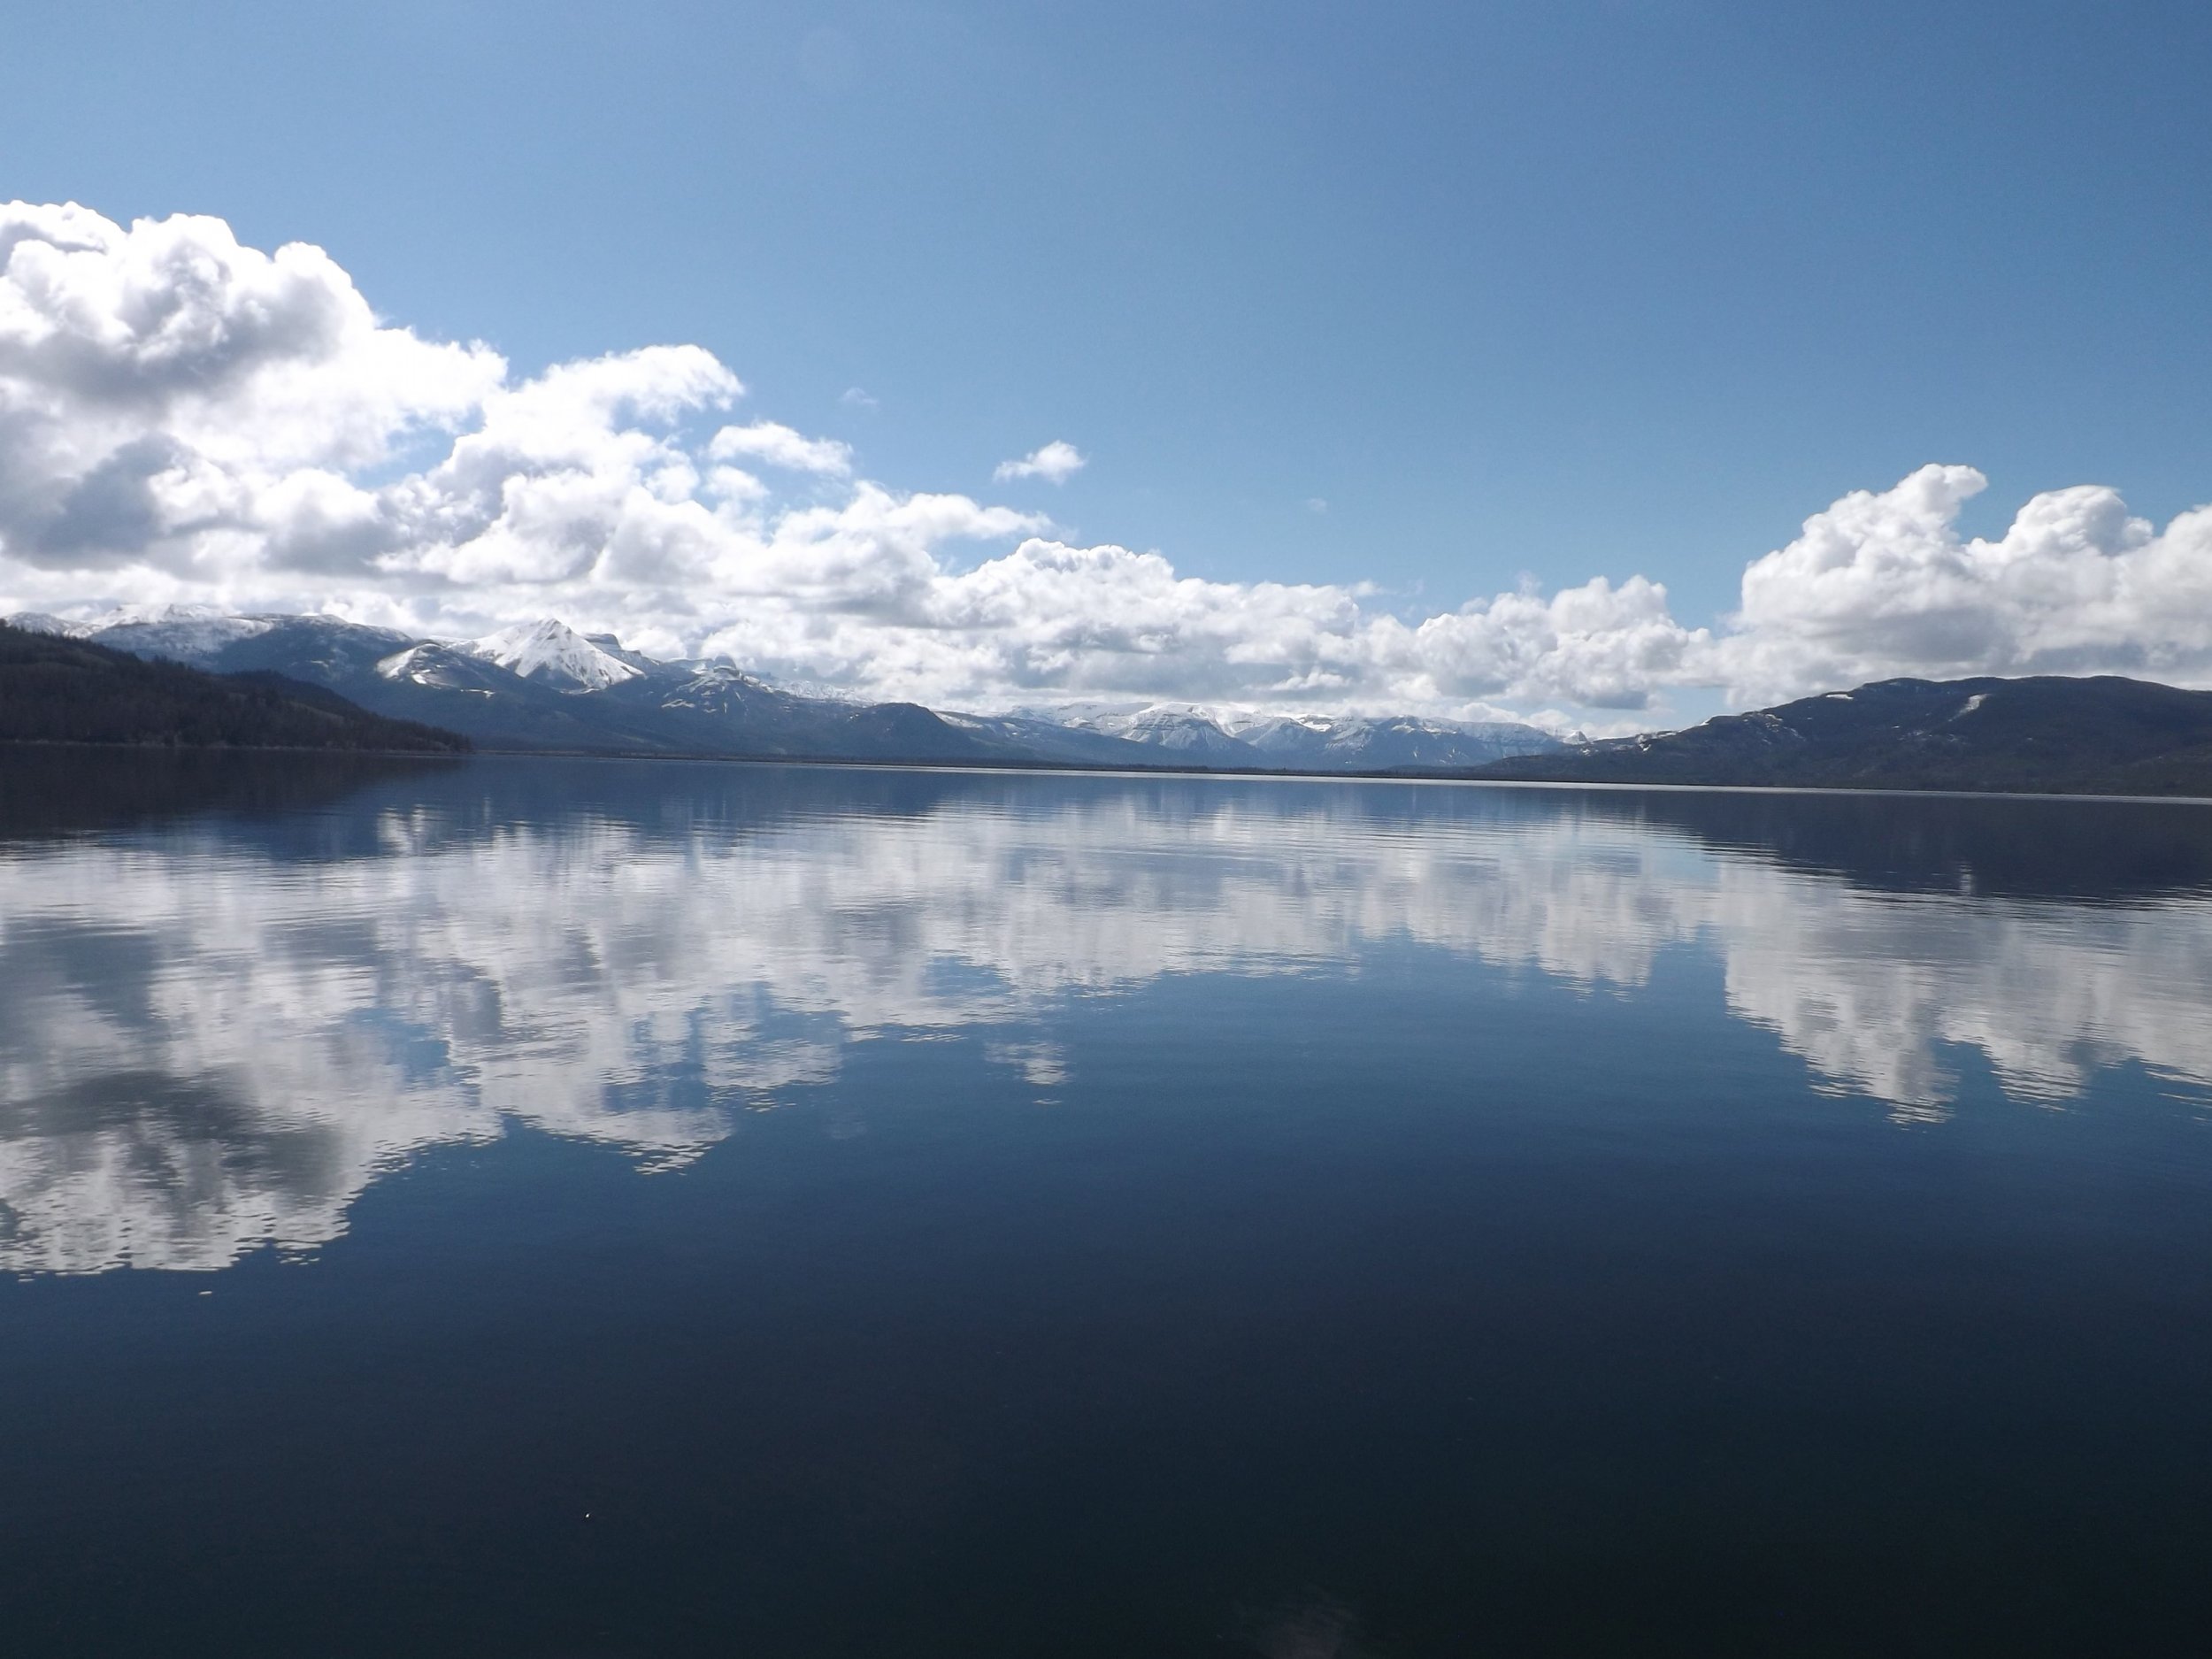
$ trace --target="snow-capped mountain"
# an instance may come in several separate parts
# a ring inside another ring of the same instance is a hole
[[[719,660],[664,662],[626,648],[614,634],[583,634],[550,618],[466,641],[438,641],[320,616],[235,616],[199,606],[111,611],[75,618],[27,612],[15,623],[217,672],[269,672],[325,687],[373,711],[463,732],[487,748],[857,759],[1346,772],[1477,767],[1507,756],[1545,753],[1561,745],[1526,726],[1455,724],[1414,718],[1293,718],[1174,703],[1123,709],[1093,705],[995,715],[934,711],[910,703],[870,704],[796,690]]]
[[[522,678],[540,680],[569,690],[594,693],[639,677],[645,671],[612,635],[588,637],[578,634],[556,618],[519,625],[458,645],[455,649],[505,667]]]
[[[749,706],[786,695],[760,680],[724,663],[701,662],[664,665],[681,672],[686,677],[663,697],[663,707],[686,710],[706,715],[730,715],[741,713]]]
[[[1254,757],[1254,749],[1230,733],[1207,710],[1194,704],[1160,703],[1129,711],[1080,715],[1063,719],[1063,724],[1178,752],[1184,756],[1249,763]]]
[[[1498,722],[1456,723],[1412,717],[1243,717],[1224,722],[1226,731],[1260,752],[1285,762],[1329,770],[1379,770],[1402,767],[1463,767],[1480,765],[1513,756],[1548,752],[1561,746],[1555,738],[1525,725]]]
[[[1065,724],[1160,748],[1209,764],[1275,769],[1350,772],[1476,767],[1513,756],[1549,752],[1561,747],[1559,741],[1529,726],[1501,722],[1456,723],[1413,717],[1286,716],[1181,703],[1158,703],[1134,710],[1080,709],[1063,717]]]
[[[27,612],[29,619],[10,618],[14,624],[74,638],[88,638],[145,657],[160,657],[188,662],[231,642],[267,630],[268,619],[230,615],[213,606],[199,604],[119,607],[75,620]]]
[[[376,661],[375,673],[386,680],[403,682],[433,690],[469,691],[483,696],[495,695],[500,681],[486,671],[501,666],[463,648],[426,641]]]
[[[89,625],[76,623],[43,612],[27,611],[17,613],[6,619],[10,625],[22,631],[65,638],[81,638],[91,631]]]

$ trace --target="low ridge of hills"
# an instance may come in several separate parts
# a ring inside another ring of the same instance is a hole
[[[1686,730],[1589,743],[1552,754],[1514,757],[1474,774],[1493,779],[1575,782],[2191,795],[2212,796],[2212,694],[2112,676],[1885,680],[1750,713],[1719,717]]]
[[[1169,704],[1133,711],[1089,710],[991,716],[937,711],[911,703],[861,703],[780,687],[720,658],[666,662],[626,649],[612,634],[583,635],[549,618],[467,641],[438,641],[319,616],[234,616],[200,607],[174,607],[88,625],[33,614],[13,618],[15,624],[220,673],[269,672],[324,687],[369,711],[463,733],[483,748],[963,764],[1362,772],[1403,767],[1463,768],[1559,747],[1558,740],[1525,725],[1459,725],[1414,718],[1270,718]]]
[[[266,672],[219,676],[173,662],[150,660],[95,642],[0,625],[0,741],[88,742],[174,746],[372,750],[431,754],[466,752],[468,739],[408,720],[388,718],[360,709],[326,688]]]

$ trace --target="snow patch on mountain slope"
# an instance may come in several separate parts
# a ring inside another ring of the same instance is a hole
[[[447,659],[449,649],[428,641],[406,649],[375,663],[375,673],[385,679],[432,686],[442,684],[438,670]]]
[[[203,604],[112,606],[71,617],[27,612],[12,619],[16,626],[72,638],[96,638],[97,641],[144,657],[156,657],[190,663],[210,657],[229,643],[268,632],[276,618],[231,615],[214,606]]]
[[[1190,754],[1219,757],[1251,757],[1251,749],[1222,727],[1206,709],[1192,704],[1158,703],[1131,711],[1114,711],[1074,715],[1061,721],[1064,725]]]
[[[1532,726],[1506,722],[1460,722],[1403,716],[1284,715],[1183,703],[1158,703],[1134,710],[1086,704],[1053,711],[1033,711],[1074,730],[1096,732],[1187,754],[1285,768],[1309,767],[1328,771],[1379,770],[1403,766],[1472,766],[1518,754],[1546,752],[1560,746],[1557,740]]]
[[[602,636],[612,649],[603,648],[554,618],[517,626],[476,640],[459,642],[455,649],[494,663],[526,679],[538,679],[572,691],[598,691],[639,677],[644,671],[628,659],[612,635]]]
[[[85,625],[68,621],[61,618],[42,612],[23,611],[4,618],[8,625],[20,631],[67,638],[80,638],[90,631]]]

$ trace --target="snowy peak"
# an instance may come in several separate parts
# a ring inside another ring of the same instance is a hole
[[[1409,716],[1261,718],[1248,724],[1225,723],[1240,739],[1265,753],[1289,760],[1343,769],[1384,769],[1404,766],[1475,766],[1519,754],[1547,752],[1558,746],[1556,741],[1532,727],[1511,723],[1464,723]]]
[[[1223,728],[1205,710],[1188,704],[1158,703],[1130,712],[1108,712],[1070,720],[1067,724],[1133,741],[1146,743],[1190,755],[1250,757],[1248,746]]]
[[[1463,768],[1482,765],[1513,755],[1548,752],[1559,747],[1558,741],[1532,727],[1516,724],[1451,722],[1409,716],[1374,717],[1266,714],[1179,703],[1158,703],[1133,710],[1085,709],[1066,710],[1057,718],[1067,726],[1174,750],[1196,758],[1275,768],[1342,772],[1432,767]]]
[[[22,611],[4,618],[8,625],[20,631],[67,638],[81,638],[93,631],[89,625],[72,622],[44,612]]]
[[[596,636],[604,645],[575,632],[556,618],[545,618],[456,645],[456,649],[500,665],[523,678],[539,680],[566,691],[596,692],[639,677],[643,671],[628,659],[612,635]]]
[[[495,695],[495,687],[486,685],[485,658],[456,648],[426,641],[379,660],[374,664],[374,672],[386,680],[407,682],[434,690],[466,691],[486,696]]]
[[[720,716],[737,716],[757,708],[768,708],[790,699],[759,680],[725,663],[709,662],[695,665],[673,665],[685,676],[661,697],[658,707]]]
[[[19,628],[71,638],[91,639],[142,655],[195,663],[234,642],[265,633],[273,625],[267,618],[233,616],[214,606],[201,604],[115,606],[75,618],[27,611],[9,619]]]
[[[641,652],[624,647],[618,636],[609,632],[583,635],[586,641],[603,653],[643,672],[648,672],[666,665]]]

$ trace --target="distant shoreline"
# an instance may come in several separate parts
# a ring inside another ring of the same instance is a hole
[[[1534,779],[1427,772],[1310,772],[1232,768],[1109,766],[1018,760],[907,760],[666,751],[478,748],[466,752],[325,748],[293,745],[197,744],[50,740],[0,740],[0,754],[62,749],[162,755],[296,756],[396,759],[447,767],[484,760],[547,760],[739,765],[965,775],[1040,774],[1048,776],[1474,787],[1522,790],[1994,800],[2023,800],[2212,806],[2212,795],[1961,787]]]

